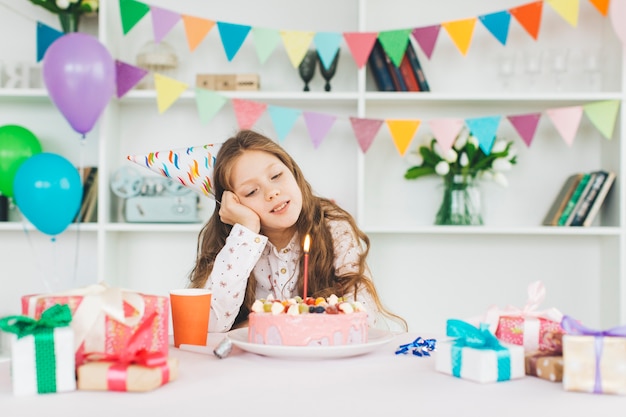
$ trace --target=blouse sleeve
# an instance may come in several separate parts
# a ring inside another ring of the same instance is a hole
[[[361,243],[355,234],[348,222],[342,221],[330,221],[329,225],[334,244],[335,263],[334,264],[337,276],[341,276],[350,273],[358,272],[359,262],[362,252]],[[375,327],[378,322],[378,317],[380,313],[372,295],[365,288],[361,288],[357,294],[346,295],[349,300],[358,300],[364,307],[368,313],[368,322],[371,327]],[[371,275],[366,265],[364,273],[365,277],[371,280]]]
[[[211,273],[205,287],[212,291],[212,296],[209,332],[224,332],[230,330],[243,302],[248,278],[252,270],[261,256],[267,242],[267,237],[253,232],[241,225],[235,224],[226,240],[226,243],[217,256]]]

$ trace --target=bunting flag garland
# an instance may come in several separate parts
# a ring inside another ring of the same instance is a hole
[[[608,13],[610,0],[589,0],[589,1],[603,16],[607,16]]]
[[[315,35],[315,32],[293,31],[280,31],[280,35],[283,41],[287,54],[294,68],[298,68],[298,67],[304,58]]]
[[[360,70],[367,62],[372,49],[378,36],[378,32],[348,32],[344,34],[344,38],[348,47],[357,66]]]
[[[378,35],[378,38],[384,50],[396,67],[399,67],[409,41],[409,36],[411,32],[411,29],[406,29],[402,30],[381,31]]]
[[[495,13],[479,16],[479,19],[485,27],[502,45],[506,45],[510,25],[511,15],[508,11],[501,11]]]
[[[512,125],[525,143],[529,147],[531,146],[541,114],[539,113],[530,113],[532,114],[514,115],[508,116],[507,118]]]
[[[122,97],[145,77],[148,73],[148,71],[142,68],[128,64],[118,60],[115,60],[116,80],[117,87],[116,92],[118,98]]]
[[[256,102],[242,99],[232,99],[232,103],[235,113],[238,125],[242,129],[251,129],[267,108],[266,104]]]
[[[421,123],[421,120],[385,120],[396,147],[401,156],[405,154],[411,142]]]
[[[428,59],[430,59],[432,54],[440,31],[441,25],[437,24],[438,25],[434,25],[420,28],[416,28],[412,31],[412,35]]]
[[[215,25],[215,21],[196,17],[187,15],[182,15],[181,18],[183,21],[189,48],[192,53],[204,39]]]
[[[572,145],[582,117],[583,111],[582,106],[568,106],[570,107],[565,107],[549,109],[545,112],[552,122],[554,126],[565,142],[570,146]]]
[[[431,132],[439,145],[444,153],[451,149],[454,142],[464,125],[463,119],[449,118],[442,118],[440,119],[433,119],[428,122]]]
[[[315,112],[303,112],[304,118],[309,135],[313,144],[316,149],[319,147],[323,140],[329,132],[336,119],[336,116]]]
[[[137,23],[142,20],[145,15],[150,11],[150,6],[144,3],[134,0],[119,0],[120,13],[123,32],[124,35],[128,34],[132,28],[134,28]]]
[[[40,22],[37,22],[37,62],[40,62],[43,58],[48,47],[56,40],[60,37],[64,35],[64,33],[53,28]]]
[[[188,84],[179,81],[163,75],[156,73],[154,75],[155,87],[157,94],[157,104],[159,113],[164,113],[180,96],[188,88]]]
[[[533,39],[537,40],[538,38],[542,14],[543,8],[543,1],[538,1],[510,9],[509,10],[511,14]]]
[[[150,6],[153,26],[154,42],[159,44],[163,38],[167,35],[180,20],[181,18],[180,14],[173,12],[169,10],[154,6]]]
[[[333,61],[339,50],[340,44],[342,37],[340,33],[330,32],[319,32],[314,35],[313,41],[320,58],[322,64],[327,70],[332,65]]]
[[[478,140],[479,146],[485,155],[489,155],[495,140],[501,117],[499,116],[490,116],[488,117],[474,118],[465,120],[467,127]]]
[[[613,101],[604,101],[586,104],[583,107],[584,112],[593,125],[603,134],[605,138],[611,140],[618,113],[619,105],[619,101],[615,100]]]
[[[577,26],[578,22],[579,0],[545,0],[557,13],[573,27]]]
[[[352,128],[358,143],[363,153],[366,153],[373,142],[384,121],[377,119],[369,119],[353,117],[349,117]]]
[[[281,39],[280,34],[278,30],[262,28],[252,28],[252,34],[255,44],[258,58],[261,64],[264,64],[275,49]]]
[[[301,110],[272,105],[269,105],[268,110],[277,134],[279,142],[283,142],[293,127],[297,119],[301,116],[302,112]]]
[[[442,23],[442,25],[447,32],[451,39],[462,55],[466,55],[470,45],[476,21],[476,18],[464,19]]]
[[[200,119],[202,124],[208,124],[222,108],[227,101],[227,98],[219,94],[214,91],[202,88],[196,88],[196,103]]]
[[[251,26],[220,22],[218,20],[217,24],[224,49],[228,60],[231,61],[237,53],[251,30]]]

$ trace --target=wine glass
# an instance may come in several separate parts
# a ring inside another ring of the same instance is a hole
[[[309,50],[306,54],[299,66],[299,74],[301,78],[305,83],[303,91],[307,92],[310,91],[309,84],[313,77],[315,73],[315,69],[318,57],[317,56],[317,52],[314,50]]]
[[[529,78],[529,89],[534,90],[538,75],[542,72],[543,58],[543,50],[532,49],[524,52],[524,69]]]
[[[553,49],[550,54],[551,68],[555,76],[555,85],[557,91],[561,91],[563,82],[563,75],[568,71],[569,49],[567,48],[563,48],[561,49]]]
[[[582,51],[583,69],[587,76],[587,82],[588,82],[590,91],[600,91],[602,87],[602,78],[601,69],[603,56],[601,51],[597,49],[588,49]]]
[[[498,58],[498,73],[502,81],[502,86],[504,90],[509,90],[511,80],[515,72],[515,68],[516,60],[515,53],[506,52],[499,55]]]
[[[339,51],[338,49],[336,54],[328,68],[326,68],[320,58],[319,58],[320,62],[320,71],[322,76],[326,82],[325,85],[325,91],[331,91],[330,79],[335,75],[338,63],[340,49]],[[318,52],[318,58],[319,54]]]

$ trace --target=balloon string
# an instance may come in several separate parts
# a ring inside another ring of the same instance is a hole
[[[75,287],[78,279],[78,269],[80,253],[80,237],[82,228],[81,226],[82,220],[80,215],[85,197],[84,193],[85,189],[84,185],[85,183],[85,165],[84,160],[86,136],[83,132],[80,142],[79,153],[79,166],[80,182],[82,189],[82,196],[75,222],[76,224],[76,237],[74,259],[73,275],[71,287]]]

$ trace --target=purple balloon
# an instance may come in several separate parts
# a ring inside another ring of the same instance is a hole
[[[70,124],[74,130],[84,135],[92,129],[114,93],[116,81],[114,61],[108,51],[95,37],[82,33],[71,33],[60,37],[48,47],[44,56],[42,68],[44,83],[53,102]]]

